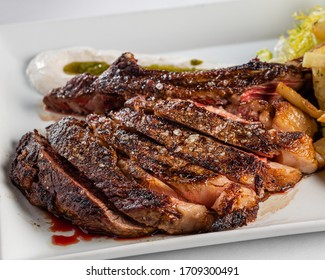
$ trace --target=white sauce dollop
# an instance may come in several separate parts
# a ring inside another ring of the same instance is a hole
[[[45,51],[35,56],[29,63],[26,70],[27,76],[32,86],[39,92],[44,95],[54,88],[61,87],[65,85],[67,81],[71,79],[74,76],[66,74],[63,70],[64,66],[72,62],[101,61],[111,64],[123,53],[123,51],[113,50],[99,50],[88,47],[75,47],[63,49]],[[139,54],[135,54],[135,57],[140,65],[147,66],[155,64],[162,65],[173,65],[179,67],[193,67],[190,62],[192,58],[177,57],[156,55]],[[195,67],[198,69],[209,69],[216,68],[217,66],[205,62]]]

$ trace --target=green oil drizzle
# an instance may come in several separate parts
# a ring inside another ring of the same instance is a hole
[[[151,70],[163,70],[173,72],[189,72],[197,70],[195,67],[180,67],[173,65],[163,65],[154,64],[147,66],[143,66],[143,68]]]
[[[191,61],[190,59],[190,64],[193,66],[197,66],[202,64],[204,62],[202,60],[196,59],[192,59]]]
[[[89,61],[87,62],[73,62],[68,64],[64,66],[63,70],[66,74],[75,75],[85,73],[89,73],[93,75],[99,75],[109,68],[110,65],[105,62],[101,62]]]
[[[105,62],[99,61],[101,62],[91,61],[88,61],[84,62],[73,62],[66,65],[65,65],[63,69],[64,73],[71,75],[75,75],[85,73],[89,73],[93,75],[99,75],[109,68],[110,65]],[[193,59],[189,61],[191,62],[190,63],[193,67],[180,67],[173,65],[162,65],[154,64],[147,66],[143,66],[143,68],[151,70],[163,70],[173,72],[188,72],[197,70],[195,67],[203,63],[203,61],[197,59]]]

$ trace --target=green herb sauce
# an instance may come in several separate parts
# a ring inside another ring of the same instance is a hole
[[[66,65],[65,65],[63,69],[64,73],[71,75],[75,75],[85,73],[89,73],[93,75],[99,75],[109,68],[110,65],[105,62],[86,61],[88,62],[73,62]],[[153,64],[148,66],[144,66],[145,69],[154,70],[164,70],[172,72],[187,72],[194,71],[198,70],[193,66],[195,66],[199,65],[203,63],[203,61],[197,59],[193,59],[189,62],[193,67],[180,67],[172,65],[163,65]]]
[[[100,62],[90,61],[88,62],[73,62],[68,64],[64,66],[63,71],[67,74],[73,75],[85,73],[89,73],[93,75],[99,75],[109,68],[110,65],[105,62]]]

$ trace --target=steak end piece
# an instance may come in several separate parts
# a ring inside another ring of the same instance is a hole
[[[65,114],[80,115],[85,115],[91,113],[104,113],[116,108],[122,107],[125,100],[123,97],[116,94],[108,94],[104,95],[97,92],[93,86],[93,83],[98,77],[85,73],[74,77],[66,83],[66,85],[60,88],[56,88],[51,91],[43,98],[43,102],[47,110]]]
[[[12,165],[10,176],[13,184],[17,186],[31,203],[52,213],[58,216],[64,217],[87,232],[124,237],[133,237],[144,236],[153,233],[155,229],[130,222],[116,212],[111,210],[106,202],[100,198],[100,195],[93,191],[91,184],[88,180],[84,178],[64,160],[56,154],[49,144],[47,140],[36,131],[25,134],[22,138],[17,148],[17,153]]]

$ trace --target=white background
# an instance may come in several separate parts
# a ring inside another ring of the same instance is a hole
[[[20,22],[37,21],[47,19],[65,19],[129,12],[172,7],[186,5],[192,5],[197,3],[218,2],[211,0],[200,1],[198,0],[167,0],[163,1],[143,0],[91,0],[58,0],[54,1],[36,0],[0,0],[0,24],[10,24]],[[290,236],[249,241],[183,250],[131,257],[127,259],[229,259],[318,259],[325,259],[325,232]]]

